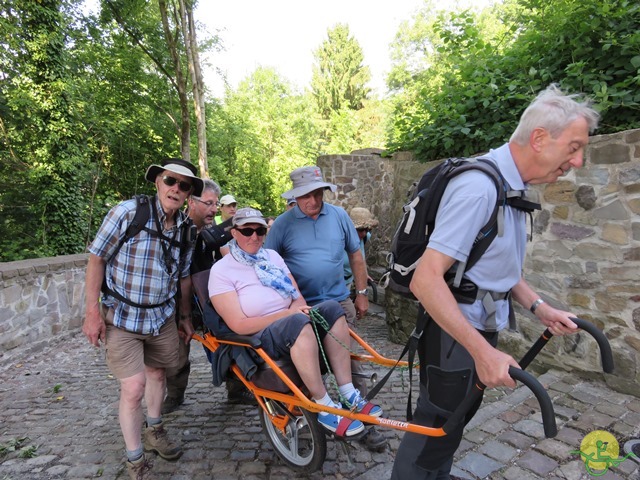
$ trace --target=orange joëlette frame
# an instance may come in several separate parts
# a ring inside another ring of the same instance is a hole
[[[231,367],[236,375],[254,395],[259,404],[264,410],[269,411],[261,397],[280,401],[287,405],[290,411],[296,408],[301,408],[311,412],[324,412],[339,415],[354,420],[359,420],[367,424],[378,425],[399,430],[435,437],[441,437],[447,435],[443,429],[423,426],[408,422],[373,416],[344,409],[339,409],[318,404],[307,397],[289,378],[281,369],[266,353],[262,348],[254,348],[247,344],[235,340],[219,339],[209,332],[202,335],[194,334],[193,339],[201,343],[207,348],[213,352],[222,344],[226,344],[238,346],[245,346],[253,349],[290,389],[290,393],[282,393],[258,387],[249,380],[245,379],[238,366],[233,363]],[[350,355],[354,360],[365,361],[387,367],[393,367],[398,361],[379,355],[375,350],[353,331],[350,328],[350,335],[369,355]],[[407,361],[400,361],[399,366],[408,366]],[[278,425],[274,419],[274,424]]]

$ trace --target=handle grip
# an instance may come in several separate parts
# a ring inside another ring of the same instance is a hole
[[[611,346],[602,331],[593,324],[585,320],[577,318],[570,318],[578,327],[591,335],[596,341],[600,350],[602,367],[604,372],[608,373],[612,373],[614,369],[614,364]]]
[[[543,386],[539,383],[537,379],[523,370],[510,366],[509,369],[509,375],[514,379],[519,381],[529,388],[534,394],[540,405],[541,409],[544,430],[546,438],[551,438],[557,436],[557,428],[553,406],[551,400]],[[481,396],[486,386],[478,381],[472,388],[470,393],[452,414],[442,428],[445,433],[450,434],[460,423],[466,414],[478,400]]]
[[[591,323],[585,320],[577,318],[570,318],[578,327],[591,335],[596,341],[599,347],[603,371],[607,373],[612,373],[614,369],[614,364],[611,347],[606,337],[601,330]],[[526,369],[531,362],[553,336],[548,328],[543,333],[520,361],[519,364],[522,369]]]
[[[537,379],[527,372],[523,370],[510,366],[509,369],[509,375],[514,379],[519,381],[528,387],[534,394],[540,406],[545,436],[547,438],[553,438],[558,434],[553,405],[549,396],[544,388]]]

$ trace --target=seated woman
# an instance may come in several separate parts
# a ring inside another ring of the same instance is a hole
[[[254,335],[259,338],[265,351],[274,359],[290,357],[315,402],[340,409],[342,405],[334,402],[328,394],[322,379],[319,361],[319,346],[308,314],[311,308],[304,301],[293,278],[280,255],[275,251],[262,248],[267,230],[267,224],[260,211],[250,208],[242,208],[235,214],[231,231],[233,238],[229,243],[230,254],[225,256],[213,265],[209,281],[209,293],[213,306],[232,331],[242,335]],[[327,301],[315,306],[330,326],[331,336],[318,327],[324,350],[328,358],[338,383],[340,395],[348,404],[356,406],[356,411],[379,417],[382,413],[381,408],[364,400],[351,382],[350,354],[341,344],[348,344],[350,336],[342,307],[336,301]],[[337,435],[349,437],[364,431],[364,424],[357,420],[352,421],[342,416],[320,412],[317,417],[320,424]]]

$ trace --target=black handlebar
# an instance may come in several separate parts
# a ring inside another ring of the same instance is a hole
[[[540,405],[542,416],[544,430],[546,438],[551,438],[557,436],[557,428],[553,406],[551,400],[543,386],[538,382],[536,378],[523,370],[510,366],[509,369],[509,375],[527,386],[535,395]],[[486,387],[481,382],[477,382],[472,388],[472,392],[467,396],[449,418],[442,428],[445,433],[450,434],[460,423],[466,414],[478,400]]]
[[[603,371],[607,373],[612,373],[614,369],[614,362],[611,347],[606,337],[601,330],[591,323],[582,319],[576,318],[570,318],[578,327],[591,335],[596,341],[599,347],[601,355],[601,360]]]
[[[600,329],[591,323],[585,320],[577,318],[570,318],[580,329],[585,331],[591,335],[596,341],[599,347],[603,371],[607,373],[612,373],[614,369],[614,364],[611,347],[607,339]],[[546,344],[554,336],[547,328],[530,349],[519,362],[522,369],[525,369]]]
[[[540,406],[545,436],[547,438],[553,438],[558,434],[553,405],[549,396],[544,388],[537,379],[527,372],[523,370],[510,366],[509,369],[509,375],[514,379],[519,381],[528,387],[533,392],[537,399]]]
[[[532,376],[524,370],[553,336],[547,328],[525,355],[519,363],[522,370],[509,366],[509,376],[525,384],[534,394],[540,404],[545,435],[548,439],[557,435],[557,428],[552,403],[543,386]],[[600,350],[603,372],[612,373],[614,369],[614,364],[612,352],[609,342],[601,330],[591,323],[580,318],[570,318],[578,327],[591,335],[596,341]],[[448,434],[458,426],[468,412],[478,400],[486,387],[479,380],[472,388],[472,390],[449,418],[442,428]]]

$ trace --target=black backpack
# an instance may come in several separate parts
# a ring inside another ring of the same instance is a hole
[[[476,263],[502,229],[503,208],[507,205],[521,209],[531,214],[532,210],[539,209],[540,205],[526,199],[523,191],[512,191],[494,163],[484,158],[450,158],[425,172],[418,183],[414,183],[409,193],[409,200],[403,207],[403,214],[393,238],[390,252],[387,258],[388,266],[385,283],[391,290],[409,298],[415,298],[409,288],[410,283],[417,265],[425,250],[435,225],[435,220],[442,196],[450,180],[460,174],[470,170],[479,170],[491,178],[495,185],[497,194],[497,201],[489,220],[482,228],[476,237],[466,263],[458,264],[454,271],[448,273],[445,278],[457,300],[467,303],[475,296],[473,283],[463,281],[464,273]]]
[[[488,221],[481,229],[475,239],[466,263],[458,263],[444,276],[457,302],[474,303],[479,288],[472,282],[464,277],[464,273],[477,262],[497,235],[502,234],[504,207],[509,206],[525,211],[531,216],[533,211],[541,208],[540,204],[527,200],[525,191],[513,191],[491,160],[479,158],[451,158],[426,171],[418,182],[414,183],[408,194],[410,199],[403,207],[403,215],[395,232],[388,258],[388,270],[380,281],[383,285],[406,297],[416,299],[409,287],[414,271],[427,246],[431,234],[435,226],[435,218],[444,192],[450,180],[456,176],[470,170],[479,170],[491,178],[495,185],[497,193],[496,204]],[[407,406],[407,419],[412,420],[411,403],[411,390],[414,359],[422,334],[430,318],[423,308],[419,305],[416,325],[399,357],[398,361],[408,353],[409,391]],[[374,397],[391,374],[393,368],[367,395],[368,400]]]
[[[182,270],[188,249],[195,243],[196,227],[188,217],[181,225],[180,242],[163,235],[156,208],[155,196],[140,194],[135,196],[136,206],[134,217],[117,246],[111,258],[115,258],[124,244],[143,230],[154,236],[166,241],[170,247],[161,242],[162,249],[168,266],[170,263],[170,248],[180,248],[180,260],[178,266],[178,274]],[[173,297],[169,297],[163,302],[156,304],[141,304],[134,302],[120,293],[108,287],[105,274],[102,285],[101,291],[128,305],[138,308],[155,308],[167,304]],[[152,213],[155,220],[155,228],[145,227]],[[181,297],[180,282],[178,282],[177,298]]]

